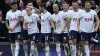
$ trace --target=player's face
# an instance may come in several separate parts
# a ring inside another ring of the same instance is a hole
[[[15,4],[11,6],[13,10],[17,10],[17,4]]]
[[[72,3],[73,9],[77,9],[78,7],[78,3]]]
[[[2,16],[2,12],[0,10],[0,18]]]
[[[59,11],[59,7],[57,6],[53,6],[53,10],[55,14],[56,13]]]
[[[32,11],[30,7],[28,7],[27,6],[26,11],[28,15],[32,13]]]
[[[90,9],[91,7],[90,3],[85,3],[85,7],[86,9]]]
[[[42,13],[43,12],[44,8],[40,6],[39,5],[39,9]]]
[[[5,1],[8,5],[10,2],[10,0],[5,0]]]
[[[28,7],[29,6],[33,7],[33,4],[32,3],[28,3]]]
[[[63,8],[64,10],[68,9],[68,4],[63,4]]]

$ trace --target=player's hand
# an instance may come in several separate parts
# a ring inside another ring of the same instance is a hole
[[[11,27],[7,27],[9,31],[10,29],[11,31]]]
[[[11,31],[14,31],[15,28],[11,28]]]
[[[41,19],[40,21],[43,22],[45,21]]]
[[[63,29],[62,28],[61,33],[64,33],[66,31]]]
[[[98,30],[97,26],[94,30],[96,33]]]

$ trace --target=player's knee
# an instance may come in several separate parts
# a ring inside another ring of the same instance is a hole
[[[35,45],[35,42],[33,41],[32,40],[30,44],[32,45]]]
[[[19,40],[15,40],[15,44],[17,42],[21,42]]]
[[[45,42],[45,46],[49,46],[49,43],[47,42]]]
[[[61,44],[58,40],[56,43],[57,44]]]
[[[72,40],[69,40],[69,44],[72,45],[73,44]]]
[[[89,45],[89,42],[87,41],[84,42],[85,45]]]
[[[23,43],[25,45],[29,42],[26,40],[24,40]]]

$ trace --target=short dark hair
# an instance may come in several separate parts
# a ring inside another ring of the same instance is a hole
[[[28,3],[34,3],[32,1],[28,1]]]
[[[89,1],[85,1],[85,5],[86,3],[90,3],[91,6],[91,2]]]
[[[78,2],[76,1],[72,1],[72,3],[77,3],[78,5]]]
[[[43,7],[46,9],[46,3],[42,3],[38,6]]]
[[[12,2],[11,5],[13,5],[17,4],[17,2]]]

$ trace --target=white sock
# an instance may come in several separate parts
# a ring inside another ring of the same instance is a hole
[[[99,41],[95,39],[93,39],[93,41],[98,43]]]
[[[25,56],[28,56],[28,45],[26,44],[27,45],[23,45],[24,52]]]
[[[90,54],[89,45],[85,45],[84,49],[85,49],[86,56],[90,56]]]
[[[38,52],[37,47],[35,47],[34,52],[34,56],[38,56]]]
[[[71,54],[72,52],[71,56],[76,56],[76,45],[70,45],[71,47]]]
[[[49,45],[47,46],[45,46],[45,52],[46,56],[50,56],[50,52]]]
[[[13,56],[15,56],[15,44],[11,44],[11,51]]]
[[[58,56],[61,56],[61,51],[60,44],[56,44],[56,51]]]
[[[30,54],[30,56],[32,56],[34,53],[34,45],[31,45]]]
[[[64,48],[65,56],[67,56],[68,46],[68,44],[64,44]]]
[[[20,45],[19,47],[19,42],[16,42],[15,45],[16,45],[15,52],[15,56],[18,56],[19,55],[19,51]]]

